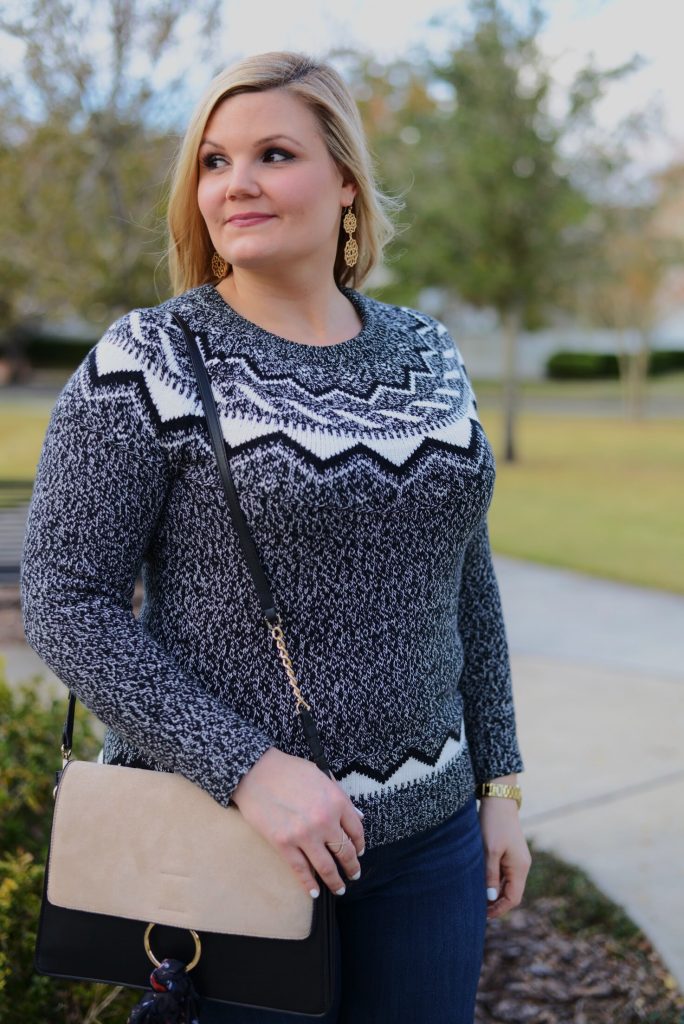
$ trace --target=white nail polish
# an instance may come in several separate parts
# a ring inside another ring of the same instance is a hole
[[[318,898],[320,894],[319,890],[316,888],[310,890],[310,894],[314,899]]]
[[[358,815],[362,818],[364,817],[364,815],[362,811],[359,808],[355,807],[354,808],[354,809]]]
[[[489,901],[495,901],[498,897],[498,892],[496,888],[492,887],[487,887],[487,897]]]
[[[365,852],[365,845],[364,848],[360,851],[357,853],[357,857],[362,857]]]
[[[343,887],[336,891],[336,895],[340,896],[345,894],[346,889],[347,888],[343,886]]]
[[[361,870],[359,869],[352,877],[351,875],[351,879],[356,881],[360,878],[361,874]]]

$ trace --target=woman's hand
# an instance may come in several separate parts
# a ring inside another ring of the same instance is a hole
[[[358,856],[364,852],[364,834],[359,812],[341,786],[325,774],[311,761],[284,753],[275,747],[270,747],[242,778],[232,794],[232,800],[249,823],[284,856],[300,880],[307,893],[319,895],[312,867],[335,895],[344,889],[345,883],[338,870],[337,859],[349,879],[360,871]],[[335,859],[325,844],[340,842],[343,829],[353,842],[345,845]]]
[[[496,890],[497,898],[491,902],[488,898],[487,919],[502,916],[521,902],[531,862],[531,856],[520,825],[518,808],[514,799],[489,796],[481,799],[479,815],[486,860],[486,888]]]

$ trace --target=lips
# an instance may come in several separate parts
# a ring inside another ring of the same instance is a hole
[[[239,214],[229,218],[229,222],[238,226],[260,223],[272,219],[272,215],[267,215],[256,213],[247,213],[243,214]]]

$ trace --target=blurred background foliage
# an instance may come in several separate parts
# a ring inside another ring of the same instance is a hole
[[[562,86],[539,42],[545,12],[535,0],[517,5],[515,18],[502,0],[472,0],[438,19],[451,41],[439,59],[418,47],[404,57],[382,62],[371,53],[337,47],[327,55],[350,84],[359,106],[383,189],[405,200],[396,238],[365,290],[386,302],[418,306],[447,321],[453,308],[481,310],[493,317],[501,346],[501,381],[474,381],[499,464],[521,470],[517,477],[501,473],[492,510],[495,546],[502,551],[682,590],[683,543],[670,503],[682,505],[681,473],[663,489],[651,480],[646,520],[629,479],[599,502],[600,474],[592,483],[592,504],[583,515],[567,517],[584,555],[577,563],[563,530],[563,495],[587,485],[574,459],[572,420],[550,426],[528,402],[543,382],[549,404],[567,397],[576,414],[589,394],[597,395],[595,419],[582,418],[588,441],[606,432],[605,407],[622,408],[629,420],[643,420],[649,396],[669,412],[684,405],[682,352],[653,352],[652,335],[664,301],[684,306],[684,160],[649,172],[634,161],[635,146],[659,134],[659,119],[648,104],[607,130],[597,117],[601,101],[640,67],[639,57],[605,69],[588,58]],[[194,100],[209,77],[233,58],[212,50],[225,9],[215,0],[201,0],[190,9],[176,0],[29,0],[20,6],[0,0],[0,33],[21,55],[19,71],[0,76],[0,369],[6,382],[31,383],[31,366],[75,367],[111,321],[135,306],[154,305],[168,296],[164,220],[169,169]],[[547,362],[548,382],[518,380],[520,334],[560,324],[574,324],[577,335],[606,328],[614,351],[558,354]],[[24,402],[7,407],[1,427],[12,435],[0,474],[27,479],[35,467],[39,442],[23,445],[22,436],[43,436],[47,412]],[[662,545],[657,558],[604,543],[627,508]],[[617,445],[636,461],[613,460],[632,480],[649,470],[653,454],[634,445],[631,434],[612,423]],[[684,462],[681,420],[659,414],[672,467]],[[523,487],[524,474],[552,461],[559,472],[568,457],[573,463],[555,492],[543,472],[532,494]],[[544,529],[530,531],[526,509],[539,501]],[[550,436],[559,442],[538,465]],[[628,504],[615,501],[616,493],[629,492]]]
[[[587,63],[567,89],[562,109],[550,109],[553,69],[536,42],[544,15],[532,2],[526,22],[517,25],[497,0],[472,0],[472,27],[449,26],[455,42],[441,63],[424,53],[382,64],[369,55],[338,49],[329,54],[355,91],[383,187],[405,195],[404,232],[389,250],[386,272],[373,289],[387,301],[416,302],[423,288],[441,286],[525,326],[539,326],[557,307],[591,309],[603,319],[635,320],[618,286],[626,287],[642,312],[659,271],[683,258],[681,240],[657,214],[670,191],[681,193],[684,170],[672,167],[662,178],[626,186],[629,140],[650,127],[647,110],[605,135],[594,123],[595,108],[611,84],[635,70],[639,59],[602,71]],[[214,0],[193,4],[192,17],[177,0],[29,0],[20,6],[0,2],[0,31],[22,45],[22,73],[0,79],[0,182],[2,189],[0,292],[4,328],[33,314],[58,320],[76,312],[95,326],[137,305],[154,303],[169,292],[163,264],[165,201],[169,166],[189,111],[187,75],[212,57],[207,70],[219,70],[209,48],[222,10]]]
[[[44,870],[52,820],[54,772],[61,764],[59,746],[66,710],[66,699],[47,695],[36,678],[11,687],[6,681],[3,660],[0,656],[0,865],[0,1021],[6,1024],[121,1024],[141,993],[104,985],[55,980],[35,973],[33,965],[34,945],[44,879]],[[97,756],[103,727],[79,704],[77,715],[75,756],[91,761]]]

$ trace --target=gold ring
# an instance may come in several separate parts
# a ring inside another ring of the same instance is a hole
[[[345,845],[351,841],[350,837],[342,829],[342,834],[344,837],[344,839],[336,843],[330,843],[326,842],[325,845],[329,848],[336,847],[338,848],[334,850],[330,849],[335,855],[339,854]]]
[[[192,960],[186,965],[185,970],[187,972],[191,971],[198,963],[201,955],[201,944],[199,936],[196,931],[188,928],[195,944],[195,952]],[[157,959],[152,951],[150,943],[150,935],[152,930],[155,926],[155,923],[149,923],[144,934],[144,946],[146,953],[153,964],[157,967],[161,967],[161,962]]]

